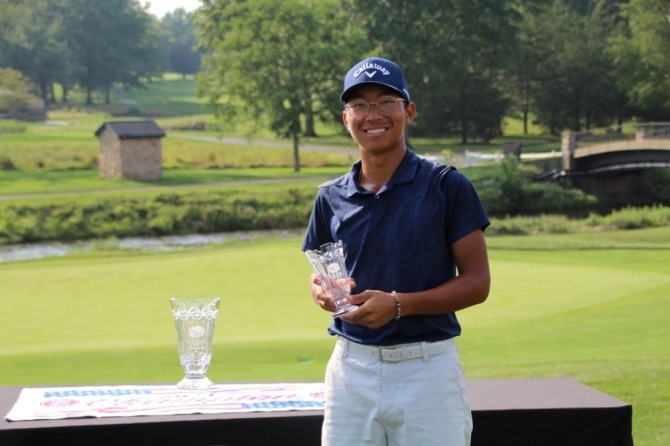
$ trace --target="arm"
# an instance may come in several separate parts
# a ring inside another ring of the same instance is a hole
[[[487,299],[490,288],[490,274],[484,234],[482,230],[476,230],[455,242],[451,247],[458,271],[458,275],[452,279],[432,289],[417,292],[407,293],[398,292],[397,295],[401,303],[401,316],[416,315],[441,314],[455,312],[483,302]],[[364,304],[358,310],[342,316],[341,319],[354,324],[362,324],[374,329],[386,324],[396,316],[396,302],[394,296],[390,293],[377,290],[367,290],[359,294],[351,296],[351,301],[355,304]]]

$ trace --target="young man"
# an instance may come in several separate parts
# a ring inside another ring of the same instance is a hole
[[[415,155],[405,144],[405,129],[415,118],[416,106],[410,99],[408,87],[401,68],[393,62],[382,58],[369,58],[354,65],[346,75],[341,99],[344,103],[343,122],[359,149],[360,159],[346,175],[320,186],[302,247],[306,250],[318,249],[323,243],[343,241],[348,273],[355,287],[350,300],[358,309],[334,319],[328,331],[338,339],[326,371],[326,404],[322,440],[323,446],[400,445],[469,445],[472,426],[472,418],[465,391],[459,356],[452,340],[462,332],[454,312],[485,301],[489,293],[490,275],[483,231],[490,223],[471,182],[454,168],[432,163]],[[316,303],[327,311],[335,311],[334,301],[319,285],[319,278],[313,275],[311,293]]]

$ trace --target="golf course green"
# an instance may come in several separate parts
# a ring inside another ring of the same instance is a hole
[[[263,238],[171,251],[96,250],[59,257],[0,264],[0,281],[3,291],[0,306],[0,384],[21,386],[105,384],[148,382],[171,383],[181,378],[169,301],[172,295],[216,295],[222,298],[209,377],[215,381],[285,381],[320,380],[333,342],[325,330],[330,316],[313,305],[308,290],[309,266],[300,249],[300,236],[273,234]],[[464,329],[459,341],[466,377],[570,377],[634,405],[635,444],[661,446],[670,435],[670,323],[670,227],[638,230],[542,236],[488,237],[493,281],[488,302],[458,314]]]

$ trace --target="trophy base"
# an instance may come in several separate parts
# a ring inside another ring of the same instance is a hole
[[[194,390],[201,390],[206,389],[213,386],[213,382],[205,376],[201,376],[193,377],[186,376],[177,384],[177,388],[181,389]]]
[[[336,318],[342,315],[355,310],[359,308],[357,305],[353,305],[349,304],[342,307],[339,307],[334,313],[332,318]]]

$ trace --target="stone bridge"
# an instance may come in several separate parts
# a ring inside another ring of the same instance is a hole
[[[562,175],[571,178],[577,186],[592,193],[617,194],[621,193],[630,194],[643,193],[643,181],[644,173],[655,169],[670,168],[670,122],[636,124],[634,132],[626,133],[620,129],[613,127],[582,132],[567,132],[563,134],[561,151],[562,159]]]

